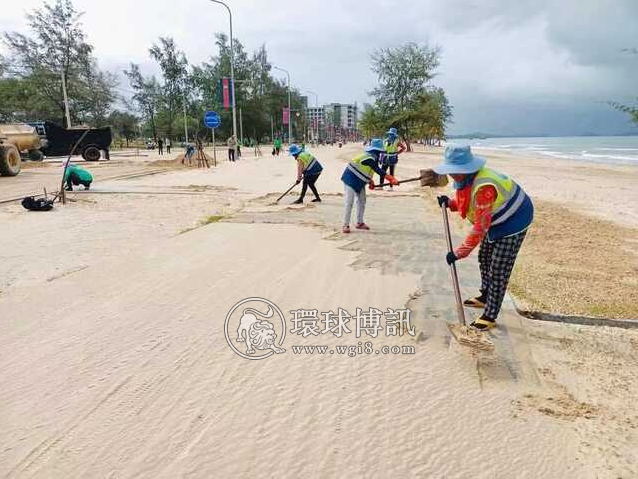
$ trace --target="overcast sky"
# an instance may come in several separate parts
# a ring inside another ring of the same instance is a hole
[[[445,88],[455,110],[453,133],[482,131],[505,134],[549,133],[567,135],[589,132],[618,133],[633,130],[626,117],[605,105],[606,100],[638,103],[638,56],[621,50],[638,46],[638,0],[401,0],[320,0],[229,0],[234,16],[234,34],[250,51],[265,43],[272,63],[290,70],[293,84],[303,92],[311,90],[319,95],[319,103],[367,101],[376,79],[370,68],[370,53],[376,48],[412,41],[442,46],[442,63],[434,83]],[[130,61],[140,63],[148,74],[156,70],[148,58],[148,49],[158,36],[173,36],[192,63],[200,63],[213,53],[213,32],[229,30],[226,9],[207,0],[74,0],[77,9],[84,12],[83,22],[101,67],[119,73]],[[2,5],[3,29],[26,31],[24,13],[42,4],[40,0],[23,0]]]

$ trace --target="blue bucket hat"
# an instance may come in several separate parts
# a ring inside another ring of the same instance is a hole
[[[433,169],[436,173],[441,175],[446,174],[471,174],[476,172],[484,166],[486,162],[486,160],[472,154],[470,146],[465,146],[451,145],[446,148],[445,155],[445,159],[443,163],[436,166]]]
[[[303,148],[296,144],[292,144],[291,146],[290,144],[289,151],[290,155],[295,156],[299,154],[303,151]]]
[[[367,146],[365,151],[368,152],[378,151],[379,152],[385,152],[385,149],[383,144],[383,140],[378,138],[376,138],[371,140],[369,145]]]
[[[392,136],[398,136],[398,130],[395,128],[393,127],[388,130],[387,135]]]

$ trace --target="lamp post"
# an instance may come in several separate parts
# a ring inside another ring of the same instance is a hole
[[[292,122],[291,101],[291,97],[290,84],[291,86],[290,73],[286,70],[277,66],[273,66],[274,69],[281,71],[287,74],[288,84],[288,124],[289,136],[288,138],[289,144],[292,144]]]
[[[237,153],[237,129],[236,106],[235,86],[234,73],[234,52],[233,33],[232,12],[228,5],[222,1],[218,0],[210,0],[211,2],[219,4],[224,6],[227,10],[229,14],[230,34],[230,59],[231,81],[232,108],[233,126],[233,134],[235,141],[235,153]]]
[[[184,90],[183,95],[183,111],[184,123],[185,141],[186,145],[188,145],[189,139],[188,131],[187,118],[187,111],[186,98],[186,94]]]

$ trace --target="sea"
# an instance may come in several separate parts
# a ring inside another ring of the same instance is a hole
[[[456,143],[469,144],[473,147],[500,150],[523,156],[536,156],[586,161],[591,162],[638,165],[638,136],[616,136],[612,137],[594,136],[586,137],[558,137],[496,138],[465,140],[452,140]]]

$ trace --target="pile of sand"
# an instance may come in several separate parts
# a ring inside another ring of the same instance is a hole
[[[171,160],[157,160],[149,162],[148,165],[153,166],[167,166],[178,167],[182,166],[189,167],[198,167],[197,153],[193,154],[190,160],[191,161],[185,160],[185,154],[181,153]],[[204,155],[210,166],[214,166],[215,162],[213,157],[205,152]]]

